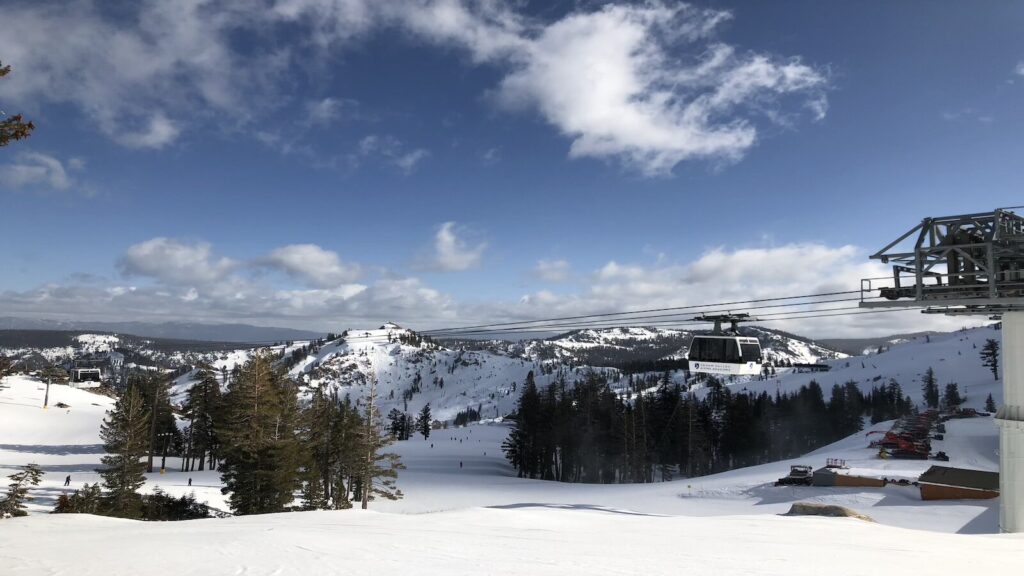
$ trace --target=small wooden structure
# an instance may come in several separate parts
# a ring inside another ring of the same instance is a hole
[[[934,465],[918,478],[922,500],[977,499],[991,499],[999,496],[999,473],[959,468]]]

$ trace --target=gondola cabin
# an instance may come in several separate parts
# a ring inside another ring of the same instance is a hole
[[[761,348],[757,338],[737,336],[714,335],[710,336],[694,336],[688,353],[689,371],[694,372],[727,375],[758,375],[762,373],[763,363]]]

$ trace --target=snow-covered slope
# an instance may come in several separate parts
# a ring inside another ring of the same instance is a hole
[[[70,573],[80,576],[132,574],[157,557],[163,570],[179,574],[335,574],[338,570],[382,574],[567,574],[673,574],[683,565],[696,574],[867,574],[905,572],[941,574],[1000,569],[1024,559],[1024,540],[1020,535],[976,536],[935,532],[994,533],[998,501],[922,502],[912,487],[862,488],[772,487],[771,483],[795,463],[819,466],[829,457],[846,458],[857,471],[897,476],[916,475],[928,462],[878,461],[861,432],[802,458],[700,478],[647,485],[582,485],[518,479],[499,451],[509,427],[495,424],[437,431],[428,439],[417,438],[394,445],[408,468],[399,475],[404,500],[372,502],[370,511],[313,512],[172,523],[144,523],[86,516],[36,514],[27,518],[0,521],[0,554],[5,576]],[[0,437],[18,443],[0,445],[0,468],[39,460],[47,473],[33,508],[43,513],[64,490],[63,476],[72,474],[72,488],[97,480],[96,428],[109,399],[57,386],[50,394],[72,405],[70,411],[41,411],[39,383],[26,378],[6,378],[0,394]],[[952,464],[993,469],[996,432],[990,418],[949,422],[945,449],[954,457]],[[180,473],[172,458],[167,475],[149,474],[147,491],[157,485],[173,495],[195,492],[199,499],[223,506],[217,472]],[[879,521],[780,516],[797,500],[848,506]]]
[[[44,515],[59,494],[98,480],[100,422],[112,399],[59,385],[51,388],[51,403],[64,402],[71,408],[41,410],[43,384],[25,376],[4,378],[0,392],[0,475],[28,462],[40,462],[46,472],[28,518],[0,521],[0,554],[5,575],[73,573],[79,576],[132,574],[155,557],[161,558],[161,569],[178,574],[242,573],[257,574],[334,574],[340,569],[384,574],[675,573],[681,568],[699,574],[869,574],[905,572],[942,574],[1001,569],[1024,559],[1024,536],[996,535],[999,501],[922,501],[914,487],[856,488],[772,487],[792,464],[823,465],[826,458],[844,458],[857,474],[914,479],[931,461],[880,460],[868,444],[867,432],[889,428],[887,421],[799,458],[697,478],[642,485],[579,485],[518,478],[500,452],[510,428],[500,422],[434,431],[428,440],[418,437],[393,445],[407,467],[397,480],[405,499],[371,503],[371,511],[312,512],[174,523],[144,523],[76,515]],[[464,389],[468,397],[487,394],[486,375],[518,375],[533,364],[524,359],[387,341],[387,330],[322,347],[311,361],[296,364],[294,370],[312,385],[332,385],[355,393],[370,373],[399,390],[418,373],[427,385],[430,367],[447,376],[444,390]],[[795,388],[814,377],[825,385],[853,378],[866,387],[893,374],[916,397],[912,379],[931,364],[942,382],[957,378],[971,399],[997,388],[978,360],[974,346],[997,334],[989,328],[898,345],[882,355],[831,361],[833,372],[814,374],[783,373],[776,380],[736,382],[735,387]],[[951,455],[950,465],[996,470],[997,431],[991,417],[948,421],[946,437],[932,446]],[[193,492],[199,500],[224,508],[218,472],[178,472],[178,460],[170,458],[167,475],[149,474],[145,491],[159,486],[173,496]],[[798,500],[845,506],[872,517],[877,523],[848,519],[779,516]],[[61,486],[70,473],[71,488]]]
[[[345,337],[327,344],[291,368],[291,375],[302,382],[308,392],[317,387],[326,387],[355,400],[365,396],[371,377],[377,379],[381,410],[385,414],[393,408],[413,413],[429,402],[435,419],[451,420],[458,412],[470,407],[480,410],[482,417],[495,418],[513,411],[520,387],[532,370],[539,386],[547,385],[564,375],[569,381],[588,368],[581,367],[569,368],[564,365],[489,351],[456,349],[419,340],[412,332],[393,325],[387,325],[375,330],[348,330]]]
[[[685,358],[692,338],[696,334],[708,334],[706,330],[694,331],[652,327],[629,327],[576,330],[547,340],[530,341],[525,346],[524,352],[528,357],[554,358],[575,363],[598,366],[619,365],[623,363],[648,360]],[[779,364],[800,363],[815,363],[821,360],[841,358],[847,355],[789,333],[757,326],[742,326],[740,330],[741,335],[758,338],[761,343],[766,359]]]
[[[947,574],[996,573],[1021,561],[1024,540],[1017,535],[986,537],[922,533],[850,519],[768,516],[733,516],[714,518],[667,517],[596,510],[580,505],[502,509],[477,508],[455,512],[409,516],[357,511],[313,512],[232,518],[221,520],[140,524],[129,521],[74,515],[11,520],[0,531],[5,543],[6,575],[74,574],[78,576],[113,576],[133,573],[158,561],[162,572],[183,576],[218,574],[287,575],[367,574],[384,575],[456,575],[677,574],[732,576],[754,574],[794,576],[892,574]]]
[[[733,385],[738,388],[743,388],[756,392],[792,391],[814,380],[824,388],[826,395],[833,385],[854,381],[864,393],[894,378],[915,403],[922,403],[921,377],[927,368],[933,368],[941,391],[948,383],[957,382],[961,396],[966,396],[965,406],[982,409],[987,395],[991,394],[998,405],[1002,400],[1002,386],[982,364],[978,354],[987,339],[1000,339],[1000,332],[993,327],[983,327],[948,333],[923,336],[893,346],[884,353],[858,357],[851,357],[824,361],[832,369],[823,373],[796,373],[792,371],[781,371],[777,376],[766,381],[751,379]]]

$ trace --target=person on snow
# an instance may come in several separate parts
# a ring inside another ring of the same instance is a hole
[[[65,480],[64,486],[67,487],[70,485],[71,481],[71,475],[67,475],[66,479]]]

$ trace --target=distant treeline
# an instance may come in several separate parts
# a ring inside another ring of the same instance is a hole
[[[546,388],[538,389],[531,372],[525,383],[513,418],[517,424],[504,445],[505,454],[520,476],[569,482],[608,483],[649,482],[702,475],[799,456],[861,430],[866,415],[874,422],[896,418],[913,411],[914,405],[894,380],[863,394],[854,382],[834,386],[827,401],[820,385],[813,381],[792,394],[735,393],[714,377],[706,381],[707,393],[701,398],[670,381],[669,374],[649,376],[649,381],[634,384],[636,391],[656,386],[655,393],[621,395],[612,390],[604,374],[589,373],[572,384],[563,379]]]

